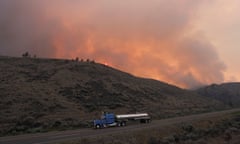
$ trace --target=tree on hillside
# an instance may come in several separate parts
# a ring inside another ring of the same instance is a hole
[[[30,52],[24,52],[26,53],[22,54],[22,57],[30,57],[32,56],[28,53]]]

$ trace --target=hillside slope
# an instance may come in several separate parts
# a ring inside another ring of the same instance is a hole
[[[240,83],[224,83],[219,85],[215,84],[201,88],[195,91],[197,92],[201,95],[207,96],[215,99],[218,100],[222,101],[224,103],[234,107],[239,107],[240,105]]]
[[[194,93],[155,80],[139,78],[104,65],[92,62],[80,62],[67,60],[47,59],[18,58],[0,57],[0,123],[0,134],[25,132],[40,131],[48,129],[79,127],[86,125],[86,121],[91,120],[98,117],[102,111],[107,111],[119,113],[125,113],[146,112],[150,113],[153,118],[160,118],[214,110],[224,108],[223,104],[217,101],[206,97],[202,97]]]

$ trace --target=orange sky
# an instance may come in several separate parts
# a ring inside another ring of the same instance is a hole
[[[152,78],[167,82],[185,88],[193,88],[212,83],[219,83],[230,80],[238,80],[238,71],[227,57],[231,57],[231,53],[226,53],[231,50],[236,50],[237,42],[233,40],[235,43],[226,48],[228,42],[223,42],[226,38],[220,35],[231,35],[227,29],[228,24],[236,20],[232,17],[238,16],[234,12],[238,10],[235,5],[239,2],[234,1],[227,3],[222,0],[214,0],[210,2],[205,0],[198,0],[194,1],[190,0],[124,0],[120,1],[104,0],[93,0],[89,1],[81,0],[40,0],[36,1],[28,0],[2,0],[0,3],[0,28],[2,32],[0,35],[0,54],[5,55],[13,55],[17,56],[26,51],[36,54],[40,57],[75,58],[93,59],[98,62],[107,63],[111,66],[133,74],[138,76]],[[229,23],[224,22],[218,17],[228,14]],[[214,27],[217,21],[219,28]],[[218,11],[223,12],[219,15]],[[218,10],[219,6],[222,10]]]

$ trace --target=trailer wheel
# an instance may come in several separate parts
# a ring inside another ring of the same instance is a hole
[[[98,123],[96,126],[96,129],[100,129],[101,127]]]
[[[121,126],[126,126],[126,122],[121,122]]]
[[[146,120],[144,119],[140,119],[140,123],[146,123]]]

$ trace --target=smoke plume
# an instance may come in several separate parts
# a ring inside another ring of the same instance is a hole
[[[223,73],[225,66],[220,60],[214,46],[201,33],[196,31],[194,25],[196,17],[196,11],[202,1],[180,0],[123,0],[119,1],[107,0],[33,0],[0,0],[0,55],[9,55],[18,56],[27,51],[40,57],[71,58],[77,57],[85,59],[89,58],[99,62],[105,63],[138,76],[149,77],[187,88],[197,87],[206,84],[223,82],[224,78]]]

